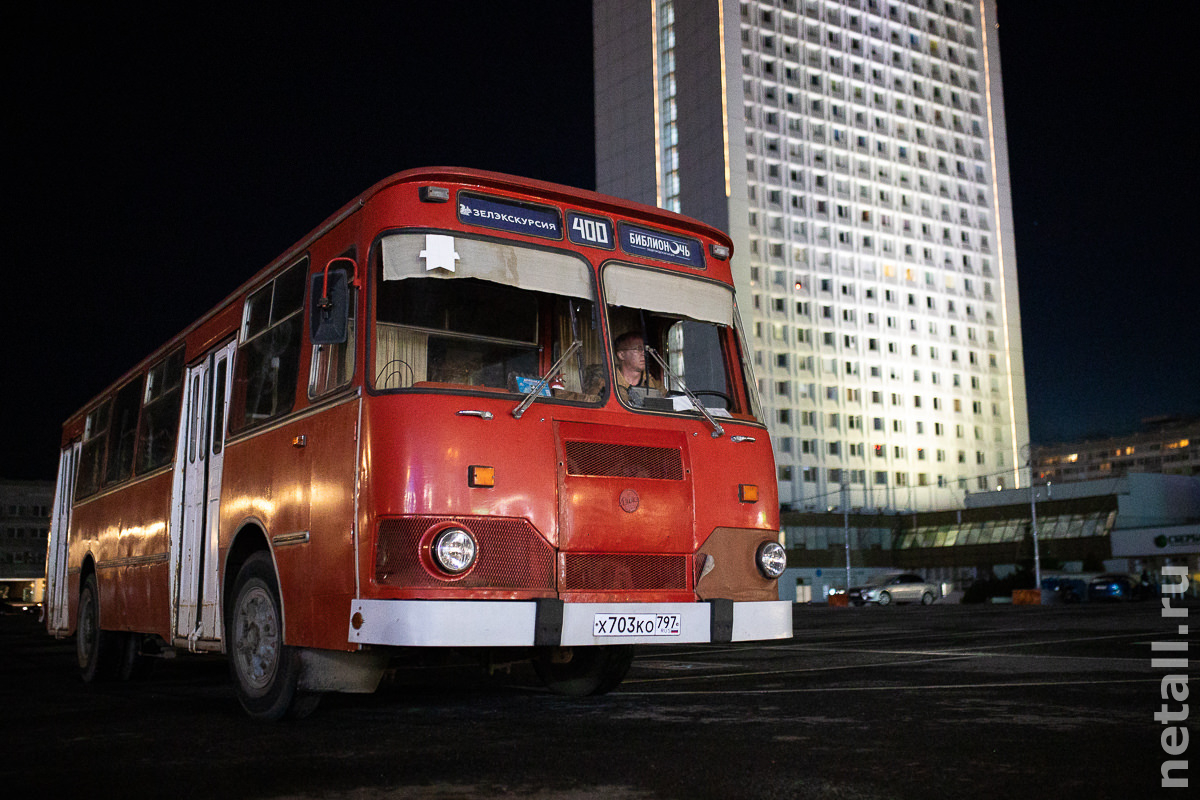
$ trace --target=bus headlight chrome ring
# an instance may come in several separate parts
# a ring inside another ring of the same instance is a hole
[[[758,568],[766,578],[773,579],[780,577],[786,568],[787,564],[786,552],[782,545],[774,541],[769,541],[759,545],[756,556]]]
[[[467,530],[457,527],[452,527],[439,532],[432,542],[430,552],[434,564],[440,569],[450,575],[459,575],[470,569],[477,557],[478,547],[475,539]]]

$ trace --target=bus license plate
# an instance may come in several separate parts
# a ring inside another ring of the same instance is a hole
[[[594,615],[593,635],[598,637],[631,636],[679,636],[681,632],[681,620],[679,614],[661,614],[647,613],[625,614],[611,614],[599,613]]]

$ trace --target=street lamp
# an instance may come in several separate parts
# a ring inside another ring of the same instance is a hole
[[[846,485],[843,483],[841,489],[841,500],[843,511],[846,570],[846,585],[847,597],[851,586],[851,554],[850,537],[849,514],[849,508]]]
[[[1035,585],[1040,597],[1041,585],[1041,572],[1039,538],[1036,507],[1036,488],[1034,480],[1034,467],[1030,445],[1026,444],[1022,449],[1026,453],[1030,474],[1030,483],[1029,487],[1031,510],[1031,529],[1034,557]]]
[[[1031,466],[1030,496],[1031,494],[1031,511],[1032,523],[1031,527],[1034,556],[1035,586],[1040,592],[1041,588],[1041,573],[1039,539],[1036,509],[1036,489],[1033,482],[1033,471]]]

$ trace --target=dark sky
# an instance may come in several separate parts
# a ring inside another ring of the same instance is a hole
[[[7,236],[3,314],[9,334],[0,393],[0,478],[53,478],[61,421],[143,356],[197,317],[344,203],[386,175],[418,165],[456,165],[492,169],[589,188],[594,186],[590,2],[332,3],[318,16],[309,4],[248,11],[243,6],[25,3],[0,11],[4,49]],[[1183,248],[1197,208],[1195,71],[1181,3],[1161,3],[1139,10],[1117,3],[1059,4],[1001,3],[1001,38],[1030,415],[1035,442],[1132,429],[1144,415],[1200,411],[1200,359],[1196,345],[1200,291],[1196,256]]]

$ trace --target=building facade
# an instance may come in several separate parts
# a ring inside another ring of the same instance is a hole
[[[1062,483],[1119,477],[1132,473],[1143,473],[1200,476],[1200,417],[1166,417],[1144,421],[1141,430],[1131,434],[1035,447],[1033,452],[1037,483]]]
[[[1165,566],[1186,567],[1193,594],[1200,585],[1200,479],[1188,476],[1132,473],[1124,477],[1052,485],[972,494],[962,509],[904,514],[785,513],[782,517],[790,566],[780,584],[781,594],[803,601],[822,601],[830,590],[852,585],[889,572],[916,571],[948,592],[965,589],[978,580],[1011,575],[1021,569],[1032,570],[1036,545],[1044,580],[1065,577],[1084,580],[1105,573],[1154,576],[1156,584]]]
[[[734,268],[746,337],[775,446],[781,504],[800,511],[960,508],[967,493],[1021,487],[1029,442],[1003,109],[994,3],[949,0],[603,0],[594,3],[597,185],[604,192],[676,210],[728,230],[735,243]]]
[[[0,485],[0,600],[19,601],[39,601],[41,586],[44,582],[51,507],[53,503],[54,484],[46,481],[29,481],[1,480]]]

